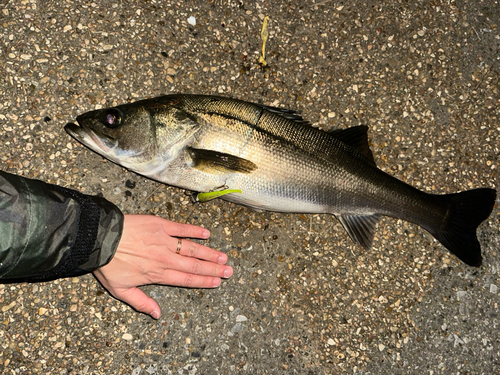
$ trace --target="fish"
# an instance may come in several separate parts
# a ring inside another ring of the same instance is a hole
[[[259,210],[293,213],[334,214],[354,241],[366,249],[372,248],[376,226],[383,215],[417,224],[428,232],[453,254],[468,265],[478,267],[482,264],[481,247],[476,235],[478,226],[491,214],[496,198],[496,189],[484,187],[457,193],[440,195],[421,191],[377,168],[368,141],[368,127],[363,125],[327,132],[314,127],[296,111],[219,96],[187,94],[172,94],[83,113],[64,127],[68,134],[87,147],[111,161],[143,176],[176,187],[201,193],[203,198],[212,198],[211,192],[220,191],[219,198]]]

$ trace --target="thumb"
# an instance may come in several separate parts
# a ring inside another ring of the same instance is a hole
[[[114,296],[119,299],[128,304],[137,311],[150,315],[153,318],[158,320],[161,315],[161,310],[157,302],[152,298],[148,296],[140,289],[136,287],[134,287],[122,291],[118,293],[117,291]]]

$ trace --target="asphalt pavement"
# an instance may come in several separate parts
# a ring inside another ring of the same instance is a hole
[[[485,260],[479,269],[462,264],[419,226],[386,217],[378,225],[373,248],[369,252],[354,244],[333,216],[259,212],[219,200],[193,205],[185,191],[151,181],[115,165],[77,143],[62,128],[86,111],[172,93],[216,94],[297,110],[315,126],[327,130],[368,124],[371,147],[378,167],[422,190],[442,195],[478,187],[499,188],[500,122],[500,3],[496,0],[458,1],[220,1],[79,1],[28,0],[8,1],[0,6],[0,169],[106,197],[126,213],[153,214],[174,220],[206,226],[213,233],[207,245],[227,252],[235,275],[213,291],[152,286],[142,288],[158,300],[164,314],[157,322],[112,298],[91,275],[45,283],[0,285],[0,368],[4,374],[342,374],[500,374],[500,214],[497,203],[491,216],[477,230]],[[261,31],[265,15],[269,17],[265,65],[258,61],[262,51]]]

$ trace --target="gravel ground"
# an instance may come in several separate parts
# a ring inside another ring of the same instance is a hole
[[[170,93],[218,94],[299,110],[313,125],[327,130],[363,124],[369,125],[370,143],[379,167],[429,193],[449,193],[477,187],[498,187],[500,131],[500,5],[497,0],[457,1],[268,1],[81,1],[23,0],[0,6],[0,169],[104,196],[128,213],[146,213],[209,227],[213,234],[207,245],[227,251],[236,274],[215,290],[180,289],[157,286],[143,288],[160,302],[164,316],[156,322],[110,297],[91,275],[45,283],[0,285],[0,367],[5,374],[339,374],[500,374],[499,333],[500,214],[497,206],[478,231],[485,262],[479,270],[463,265],[420,227],[386,217],[379,225],[373,249],[368,252],[353,244],[334,217],[327,215],[290,215],[255,211],[218,200],[193,206],[183,191],[147,180],[105,160],[76,143],[63,131],[63,126],[84,111]],[[264,17],[269,15],[269,39],[266,46],[266,67],[257,63],[262,45],[260,34]]]

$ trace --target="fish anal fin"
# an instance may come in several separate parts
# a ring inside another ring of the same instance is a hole
[[[359,243],[363,248],[367,249],[371,248],[373,240],[376,225],[380,219],[380,215],[376,214],[372,214],[368,215],[335,215],[354,242]]]
[[[241,158],[237,156],[212,150],[189,148],[187,150],[192,160],[192,167],[211,173],[232,173],[236,172],[243,173],[250,173],[257,169],[257,165],[249,160]]]
[[[364,156],[365,156],[370,163],[375,166],[374,158],[372,152],[369,148],[367,130],[368,132],[368,126],[363,125],[361,126],[357,126],[345,129],[338,129],[330,131],[329,134],[341,141],[349,145],[355,149]]]

